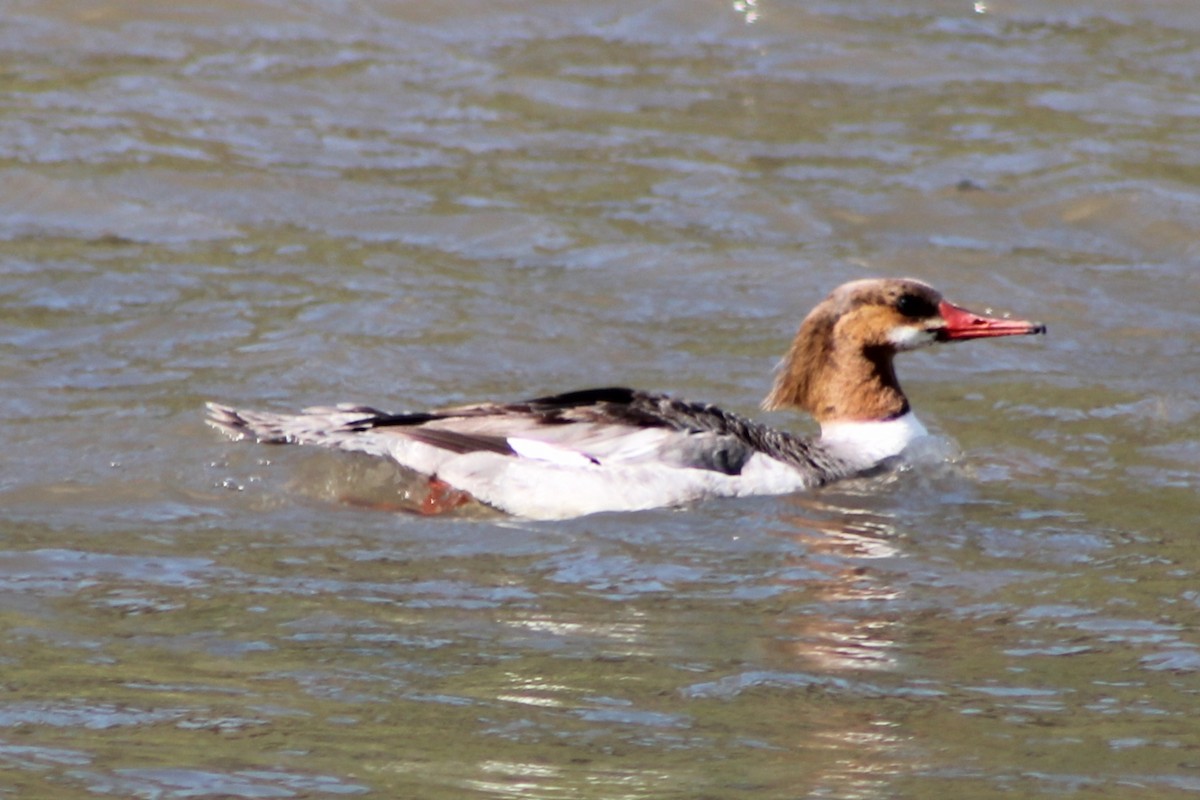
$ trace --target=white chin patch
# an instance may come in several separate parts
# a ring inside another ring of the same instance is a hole
[[[933,344],[936,338],[935,332],[927,330],[915,326],[902,325],[893,328],[888,335],[888,340],[900,351],[913,350]]]

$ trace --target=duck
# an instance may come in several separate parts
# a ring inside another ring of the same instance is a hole
[[[896,354],[954,341],[1046,333],[1043,323],[978,314],[948,301],[935,288],[915,278],[868,278],[839,285],[804,318],[776,372],[762,409],[805,412],[819,425],[819,436],[801,436],[708,404],[625,387],[582,389],[513,402],[488,402],[423,411],[391,413],[367,406],[347,404],[306,408],[298,413],[244,410],[209,402],[207,423],[236,440],[247,439],[266,444],[315,445],[391,459],[426,482],[427,495],[418,504],[422,513],[441,513],[475,502],[515,517],[553,521],[603,512],[624,512],[689,505],[712,498],[788,494],[885,469],[928,432],[916,416],[896,376],[893,362]]]

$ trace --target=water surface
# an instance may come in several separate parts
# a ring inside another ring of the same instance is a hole
[[[1200,8],[1191,2],[695,2],[12,3],[1,22],[0,417],[6,451],[0,478],[0,785],[12,797],[817,798],[1190,795],[1200,790],[1197,496],[1200,456],[1200,228]],[[636,384],[753,413],[801,315],[839,282],[868,275],[917,275],[963,304],[1047,321],[1046,339],[978,342],[903,358],[900,374],[925,422],[963,452],[959,460],[803,495],[538,524],[490,516],[429,519],[367,507],[397,497],[398,471],[365,458],[229,443],[201,424],[203,400],[282,409],[346,400],[399,409],[609,384]]]

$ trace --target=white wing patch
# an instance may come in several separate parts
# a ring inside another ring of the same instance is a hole
[[[551,463],[563,466],[575,466],[596,465],[600,463],[597,459],[577,450],[568,449],[554,444],[533,439],[514,437],[509,437],[505,440],[517,455],[523,458]]]

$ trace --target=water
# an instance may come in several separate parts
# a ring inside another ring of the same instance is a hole
[[[0,786],[9,797],[816,798],[1190,795],[1200,790],[1198,569],[1200,182],[1199,8],[1193,2],[853,2],[229,3],[13,3],[3,15],[0,144],[0,416],[6,452],[0,476]],[[804,494],[540,525],[496,517],[422,519],[351,504],[395,497],[392,467],[336,454],[230,444],[201,424],[203,400],[282,409],[346,400],[399,409],[616,383],[670,391],[752,414],[801,315],[835,284],[863,275],[917,275],[963,304],[1047,321],[1048,338],[969,343],[902,359],[900,376],[927,424],[963,450],[960,462]]]

